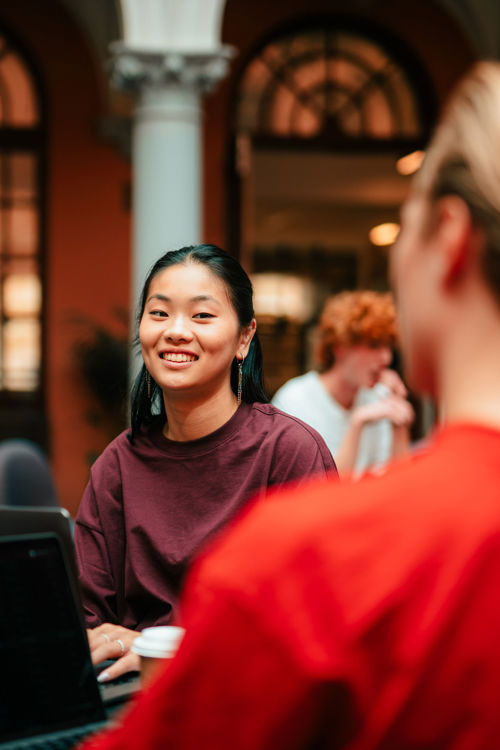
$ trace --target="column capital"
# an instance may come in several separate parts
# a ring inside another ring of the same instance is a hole
[[[227,73],[230,61],[234,54],[234,49],[227,45],[208,51],[171,50],[167,51],[144,50],[127,46],[122,42],[115,42],[110,47],[112,55],[110,64],[112,85],[119,89],[136,93],[144,87],[160,88],[171,84],[195,89],[202,93],[208,93]]]

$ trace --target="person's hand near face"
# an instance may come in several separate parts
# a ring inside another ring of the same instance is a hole
[[[387,395],[375,401],[353,407],[349,425],[335,458],[340,474],[350,474],[354,468],[363,428],[380,420],[389,420],[392,426],[392,443],[391,458],[399,457],[408,452],[410,443],[409,429],[414,419],[414,410],[407,398],[407,389],[400,377],[395,371],[388,368],[393,354],[388,346],[372,347],[367,343],[339,350],[336,354],[345,381],[352,385],[353,391],[363,387],[370,388],[378,384],[384,385],[387,390]]]
[[[407,398],[408,394],[408,389],[399,375],[396,371],[390,368],[386,368],[381,373],[378,382],[386,386],[393,394],[402,398]]]
[[[387,397],[374,402],[357,407],[353,412],[351,421],[361,427],[381,419],[387,419],[392,423],[394,427],[408,427],[412,424],[414,417],[414,412],[410,403],[405,398],[391,393]]]

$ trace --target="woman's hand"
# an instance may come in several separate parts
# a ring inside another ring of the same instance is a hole
[[[139,671],[140,667],[139,656],[131,652],[130,648],[134,640],[139,636],[139,632],[109,623],[104,623],[96,628],[87,630],[89,645],[93,664],[98,664],[105,660],[116,659],[115,663],[99,674],[98,681],[106,682],[130,671]]]

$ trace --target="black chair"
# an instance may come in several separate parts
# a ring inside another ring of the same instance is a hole
[[[46,458],[42,451],[36,444],[24,439],[11,439],[0,442],[0,505],[9,506],[36,506],[55,507],[59,506],[57,495],[50,468]]]

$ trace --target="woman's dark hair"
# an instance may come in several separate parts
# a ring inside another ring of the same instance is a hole
[[[252,284],[247,274],[238,261],[219,247],[208,244],[195,245],[168,252],[158,259],[151,269],[147,277],[141,294],[137,319],[139,325],[143,315],[151,283],[155,276],[167,268],[182,263],[199,263],[206,266],[225,283],[229,297],[237,315],[241,329],[250,326],[254,317]],[[148,424],[159,415],[166,420],[166,414],[161,389],[151,378],[150,395],[148,395],[147,374],[146,366],[143,364],[133,387],[131,403],[131,416],[132,440],[143,424]],[[267,403],[268,399],[263,386],[263,363],[261,346],[256,332],[242,367],[242,401],[249,403],[258,402]],[[233,392],[237,394],[238,366],[235,358],[232,365],[231,376],[231,385]]]

